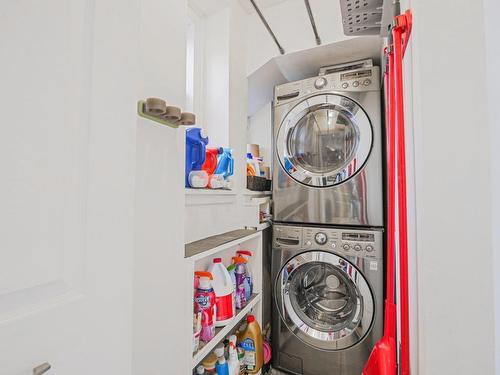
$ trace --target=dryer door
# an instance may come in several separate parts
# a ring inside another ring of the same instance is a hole
[[[297,255],[285,264],[278,276],[276,281],[275,296],[278,309],[282,319],[290,331],[303,342],[313,347],[323,350],[342,350],[354,345],[363,339],[370,329],[374,320],[374,302],[371,290],[366,280],[357,268],[347,260],[337,255],[321,251],[312,251]]]
[[[335,94],[322,94],[310,97],[297,104],[285,117],[278,130],[276,142],[276,150],[281,166],[292,178],[300,183],[314,187],[326,187],[341,184],[356,174],[365,164],[371,151],[373,136],[370,120],[362,108],[354,101],[344,96]]]

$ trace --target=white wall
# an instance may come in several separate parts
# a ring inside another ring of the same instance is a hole
[[[492,162],[488,137],[490,129],[484,109],[487,99],[484,57],[485,53],[483,22],[483,10],[480,2],[471,0],[453,1],[440,1],[421,0],[412,2],[415,22],[412,40],[413,98],[413,119],[415,140],[416,233],[418,285],[419,347],[418,365],[420,374],[494,374],[493,310],[492,225],[491,217],[492,197],[490,169]],[[444,13],[450,22],[443,22]]]
[[[166,373],[189,374],[188,363],[182,360],[190,351],[189,336],[185,334],[191,330],[191,312],[187,310],[188,303],[183,303],[183,298],[190,299],[176,285],[193,280],[184,272],[184,243],[183,239],[184,225],[184,132],[182,128],[175,130],[138,117],[137,123],[136,200],[134,279],[133,350],[133,374],[148,375]],[[138,99],[153,96],[165,98],[168,102],[183,107],[185,99],[185,58],[187,13],[185,1],[171,0],[141,0],[140,16],[141,20],[140,43],[138,50],[130,52],[140,54],[140,64],[138,74]]]
[[[280,43],[287,53],[314,47],[316,43],[305,6],[303,1],[293,0],[287,0],[272,6],[263,8],[262,11]],[[247,26],[248,47],[247,62],[247,73],[250,74],[264,64],[271,58],[280,54],[275,44],[256,13],[248,15]],[[322,1],[311,1],[311,6],[322,42],[324,44],[347,39],[343,32],[339,1]]]
[[[204,18],[204,73],[203,77],[204,81],[204,106],[203,110],[204,116],[204,123],[200,124],[208,131],[209,143],[212,147],[228,147],[229,143],[229,59],[230,11],[228,7]]]
[[[492,271],[494,276],[495,310],[495,373],[500,375],[500,274],[498,271],[500,267],[500,197],[497,195],[500,190],[500,165],[498,162],[500,159],[500,113],[497,108],[500,102],[500,94],[498,90],[500,86],[500,75],[498,68],[500,65],[500,24],[497,17],[500,12],[500,3],[496,0],[484,0],[484,18],[486,50],[486,69],[488,101],[488,119],[490,130],[489,135],[491,151],[490,157],[492,174],[491,175],[492,182],[491,189],[491,202],[492,220],[491,224],[493,247],[493,256]]]
[[[268,166],[272,164],[272,103],[269,103],[264,106],[256,113],[252,116],[248,118],[247,135],[248,143],[260,145],[260,155]]]

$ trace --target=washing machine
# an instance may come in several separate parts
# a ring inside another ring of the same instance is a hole
[[[383,230],[363,230],[352,228],[342,228],[284,225],[274,225],[273,232],[272,267],[273,292],[272,329],[273,367],[291,374],[304,375],[360,375],[376,342],[381,338],[383,329]]]
[[[275,87],[273,120],[274,124],[273,182],[274,220],[278,222],[365,226],[383,227],[383,182],[380,71],[379,67],[370,65],[348,71],[349,65],[345,65],[337,72],[281,85]]]

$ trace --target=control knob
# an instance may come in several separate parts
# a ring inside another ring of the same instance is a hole
[[[327,80],[323,77],[322,77],[315,80],[314,85],[316,89],[321,89],[325,88],[327,84]]]
[[[319,245],[323,245],[327,243],[328,238],[326,234],[322,232],[318,232],[315,236],[315,240]]]
[[[355,251],[360,251],[362,249],[360,245],[359,244],[355,244],[357,245],[353,245],[355,246],[353,247]]]
[[[348,251],[350,249],[350,245],[348,244],[344,244],[343,247],[344,250]]]
[[[369,245],[367,245],[365,249],[367,252],[372,252],[374,250],[373,246]]]

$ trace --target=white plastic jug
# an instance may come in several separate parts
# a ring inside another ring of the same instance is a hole
[[[221,258],[214,258],[210,271],[213,277],[212,284],[216,297],[216,315],[215,324],[217,327],[221,327],[231,322],[235,315],[234,294],[234,289],[232,280],[229,273],[223,264]]]

